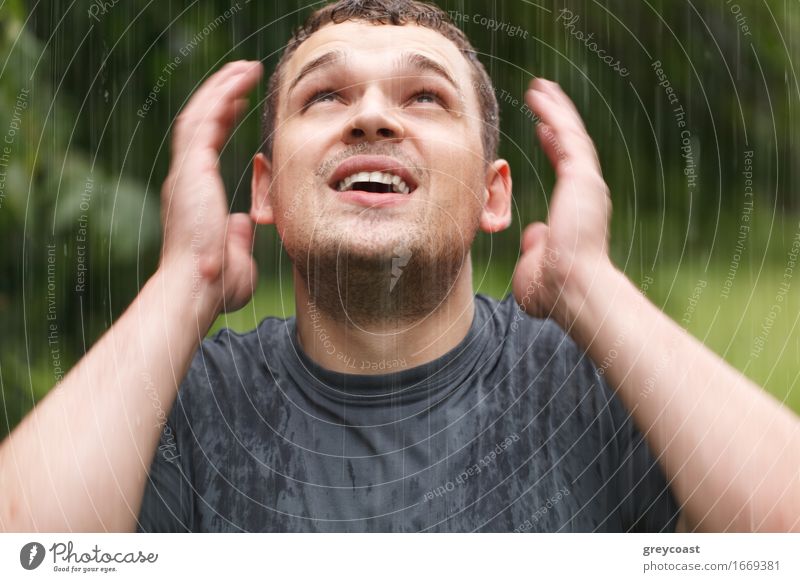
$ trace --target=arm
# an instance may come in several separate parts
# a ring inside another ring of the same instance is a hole
[[[134,531],[148,473],[163,427],[194,352],[221,309],[242,307],[252,293],[256,269],[249,251],[253,233],[247,216],[227,215],[227,202],[217,167],[217,157],[233,122],[246,103],[242,97],[262,75],[260,65],[239,61],[226,66],[205,82],[176,121],[170,174],[162,191],[164,245],[159,268],[124,314],[45,399],[34,408],[0,446],[0,530],[9,531]]]
[[[596,363],[605,360],[617,342],[617,357],[604,373],[628,409],[667,474],[673,491],[683,509],[686,528],[714,531],[787,531],[800,529],[800,423],[795,415],[706,348],[650,303],[621,272],[608,265],[593,275],[575,274],[575,280],[564,285],[564,305],[571,336],[586,349]]]
[[[526,97],[533,111],[543,120],[536,131],[556,171],[557,180],[547,224],[529,225],[523,238],[523,252],[513,283],[517,299],[530,314],[553,317],[596,362],[609,362],[603,373],[631,413],[666,474],[674,494],[683,508],[682,528],[715,531],[800,531],[800,422],[795,415],[697,341],[650,303],[608,259],[607,234],[611,205],[593,145],[573,104],[555,83],[535,80]]]

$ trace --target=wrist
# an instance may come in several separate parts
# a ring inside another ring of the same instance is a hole
[[[152,284],[162,296],[165,308],[180,310],[182,317],[194,319],[203,333],[209,329],[222,310],[223,300],[219,286],[202,275],[199,265],[190,262],[170,261],[162,260],[148,284]]]
[[[557,277],[555,284],[558,288],[554,292],[557,298],[554,304],[553,317],[568,333],[581,335],[583,331],[600,325],[604,316],[613,303],[620,301],[618,295],[624,286],[632,286],[626,276],[606,256],[601,259],[585,263],[571,262],[566,272]]]

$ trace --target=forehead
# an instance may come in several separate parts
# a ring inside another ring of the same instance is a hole
[[[289,82],[297,76],[304,64],[332,50],[341,50],[347,55],[348,65],[353,65],[358,63],[376,65],[386,75],[399,53],[408,52],[418,53],[431,59],[443,66],[457,80],[463,85],[465,79],[470,79],[470,67],[466,60],[454,43],[434,30],[414,24],[399,26],[374,24],[362,21],[347,21],[339,24],[329,24],[319,29],[300,45],[287,64],[286,69],[286,78]]]

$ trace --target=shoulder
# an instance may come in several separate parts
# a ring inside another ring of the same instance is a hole
[[[621,403],[606,382],[602,370],[597,367],[586,352],[552,319],[531,317],[520,309],[513,296],[510,294],[501,300],[477,294],[476,299],[484,309],[489,309],[502,346],[502,353],[499,357],[503,364],[500,368],[503,376],[514,379],[514,383],[526,386],[537,408],[546,407],[580,419],[586,423],[598,423],[607,439],[617,430],[627,415]]]
[[[537,360],[577,362],[585,357],[584,353],[564,330],[553,319],[533,317],[521,310],[513,295],[509,294],[501,300],[480,294],[476,294],[476,307],[488,310],[499,340],[506,342],[507,349],[523,353],[528,353]]]
[[[254,358],[261,359],[273,352],[284,350],[286,346],[285,340],[289,338],[290,328],[293,329],[294,317],[286,319],[275,317],[265,317],[255,329],[244,332],[238,332],[229,328],[222,328],[212,335],[204,339],[193,357],[192,369],[206,361],[236,363],[240,360],[252,362]]]
[[[271,374],[270,370],[281,363],[289,342],[289,328],[293,328],[293,318],[285,319],[267,316],[255,329],[245,332],[238,332],[229,328],[223,328],[203,340],[193,356],[187,371],[181,382],[177,400],[189,413],[198,408],[208,408],[208,399],[238,399],[243,390],[256,386],[263,386]]]

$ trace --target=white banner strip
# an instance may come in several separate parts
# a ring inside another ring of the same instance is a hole
[[[800,581],[800,534],[416,534],[1,534],[0,539],[0,580],[98,579],[119,581],[128,580],[236,580],[257,577],[264,580],[386,581],[475,580],[616,580],[733,580]]]

